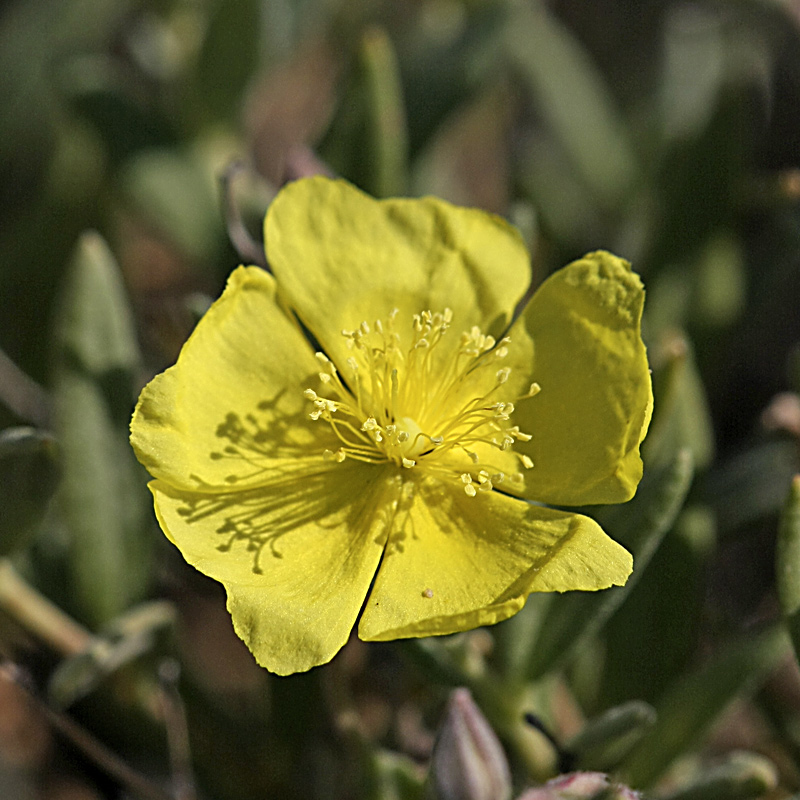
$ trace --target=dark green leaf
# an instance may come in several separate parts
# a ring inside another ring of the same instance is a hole
[[[796,655],[800,658],[800,476],[795,476],[792,482],[780,521],[776,558],[776,573],[778,592],[782,610],[785,618]]]
[[[651,787],[676,758],[694,746],[733,699],[755,688],[786,653],[788,642],[784,633],[779,627],[774,627],[755,637],[728,645],[698,670],[682,677],[656,706],[658,718],[655,726],[649,731],[622,766],[621,772],[632,787],[644,789]]]
[[[0,434],[0,523],[0,555],[5,556],[23,548],[36,532],[48,508],[50,500],[57,487],[61,473],[57,445],[52,434],[27,427],[17,427],[4,430]]]
[[[690,485],[693,472],[693,463],[689,451],[681,451],[669,465],[646,476],[641,485],[635,498],[627,504],[605,511],[600,522],[609,533],[632,552],[634,557],[634,570],[625,587],[615,587],[600,593],[575,592],[554,597],[541,624],[539,634],[529,645],[527,663],[522,667],[530,679],[539,678],[563,662],[589,637],[595,634],[631,592],[665,534],[669,530],[682,506]]]

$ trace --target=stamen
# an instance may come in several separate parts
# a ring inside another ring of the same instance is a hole
[[[475,326],[450,343],[447,333],[454,315],[447,307],[441,313],[424,310],[412,317],[411,331],[401,335],[395,326],[398,309],[393,309],[385,320],[362,321],[355,330],[341,331],[351,352],[345,362],[351,374],[347,385],[340,379],[336,367],[324,353],[315,354],[321,368],[318,374],[322,396],[311,387],[303,391],[304,397],[314,405],[308,416],[313,420],[326,420],[340,443],[338,449],[324,449],[322,457],[337,464],[349,459],[374,464],[391,464],[442,480],[457,480],[470,498],[506,482],[518,488],[523,480],[521,472],[506,473],[478,455],[489,451],[475,447],[486,444],[501,452],[509,450],[518,441],[530,441],[531,436],[510,423],[517,402],[535,396],[541,388],[534,382],[524,396],[502,397],[512,373],[511,367],[496,368],[497,361],[508,357],[510,340],[507,336],[498,341]],[[530,469],[534,465],[528,456],[516,454],[523,468]],[[473,384],[477,389],[470,399],[468,389]],[[472,468],[464,472],[466,458]]]

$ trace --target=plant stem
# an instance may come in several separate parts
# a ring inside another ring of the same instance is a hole
[[[30,633],[63,656],[72,656],[85,651],[94,639],[90,632],[74,620],[22,578],[8,559],[0,559],[0,611],[4,612]]]

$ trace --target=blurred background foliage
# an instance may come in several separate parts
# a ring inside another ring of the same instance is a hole
[[[9,0],[0,9],[0,654],[0,796],[11,798],[418,798],[449,688],[467,685],[505,747],[516,792],[570,768],[600,769],[660,798],[786,797],[800,793],[800,673],[789,643],[800,640],[800,484],[791,483],[800,466],[800,7],[794,0],[170,0]],[[239,261],[259,263],[260,218],[284,181],[318,172],[342,175],[376,196],[432,194],[504,215],[520,227],[531,249],[535,281],[588,250],[606,248],[630,259],[648,286],[645,331],[654,373],[656,412],[645,448],[646,477],[630,505],[596,510],[606,529],[634,553],[637,567],[628,586],[598,594],[532,597],[520,615],[494,628],[442,639],[366,645],[354,640],[329,666],[287,679],[261,671],[232,632],[221,589],[186,566],[156,528],[142,472],[127,445],[127,423],[139,388],[173,360],[193,326]]]

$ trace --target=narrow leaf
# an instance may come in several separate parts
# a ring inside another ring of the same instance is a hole
[[[713,429],[705,391],[699,374],[690,343],[683,335],[672,331],[664,336],[659,343],[653,358],[654,368],[654,391],[656,398],[655,412],[648,436],[643,447],[646,462],[651,465],[664,464],[678,448],[687,448],[691,451],[697,470],[708,466],[714,454]]]
[[[669,530],[682,506],[690,485],[693,473],[693,463],[690,453],[684,450],[678,453],[668,466],[646,476],[633,500],[622,506],[615,507],[604,514],[601,523],[610,534],[632,552],[634,557],[634,570],[625,587],[615,587],[602,593],[573,592],[554,597],[539,628],[539,636],[529,643],[527,664],[524,668],[529,679],[539,678],[566,660],[589,637],[596,633],[630,593],[665,534]]]
[[[703,769],[695,780],[662,798],[662,800],[749,800],[763,796],[777,787],[779,777],[775,765],[765,757],[755,753],[739,752],[732,754],[722,763],[714,767]]]
[[[583,729],[567,744],[566,749],[573,754],[579,767],[585,769],[607,771],[614,768],[656,722],[656,712],[649,704],[639,701],[632,701],[622,705],[614,707],[587,723]]]
[[[638,166],[624,123],[614,104],[610,91],[588,54],[570,33],[547,9],[544,2],[517,4],[510,18],[506,33],[507,48],[511,56],[520,66],[535,100],[555,139],[562,144],[582,183],[589,187],[595,201],[603,206],[613,208],[624,202],[637,178]]]
[[[144,535],[144,483],[127,441],[129,419],[134,397],[135,371],[138,365],[138,353],[132,318],[115,261],[100,235],[86,232],[80,239],[64,292],[56,335],[57,348],[54,381],[55,423],[63,454],[64,476],[61,501],[71,539],[70,566],[76,610],[89,624],[98,624],[115,617],[144,594],[148,578],[149,539]]]
[[[366,31],[362,39],[361,54],[365,80],[369,138],[373,161],[373,193],[379,197],[396,196],[405,192],[407,179],[407,139],[405,114],[398,62],[390,39],[383,29],[375,27]]]
[[[780,521],[777,544],[776,563],[776,574],[779,599],[796,655],[800,658],[800,475],[796,475],[792,481]]]
[[[677,757],[694,746],[733,699],[757,686],[786,652],[788,643],[783,631],[778,627],[774,627],[753,638],[731,644],[698,670],[677,681],[656,707],[658,718],[655,726],[642,739],[620,770],[632,787],[643,789],[651,787]]]
[[[0,530],[0,556],[6,556],[24,547],[36,532],[46,512],[51,498],[57,487],[60,475],[60,467],[56,442],[52,434],[27,427],[13,427],[0,432]]]

